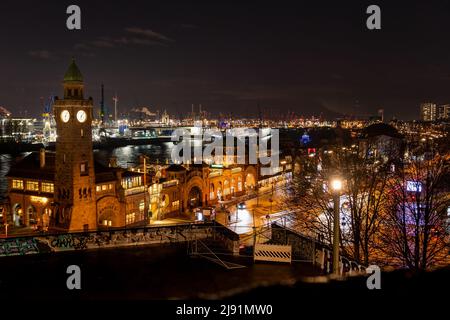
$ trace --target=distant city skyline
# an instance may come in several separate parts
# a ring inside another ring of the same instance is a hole
[[[371,31],[365,27],[367,1],[344,5],[330,1],[326,4],[298,3],[274,7],[271,2],[256,2],[240,3],[203,1],[193,4],[174,2],[167,4],[138,1],[96,2],[78,1],[82,14],[82,30],[70,31],[65,27],[67,2],[44,1],[38,7],[30,2],[3,1],[0,5],[0,35],[7,46],[2,47],[0,104],[15,115],[35,117],[42,113],[41,98],[47,99],[51,95],[62,96],[61,74],[72,57],[76,58],[85,78],[87,96],[93,96],[96,108],[100,103],[100,85],[104,82],[106,106],[113,109],[113,96],[117,93],[119,114],[141,105],[179,116],[190,113],[192,104],[199,105],[212,114],[231,114],[235,117],[257,117],[260,111],[277,115],[292,112],[300,116],[323,116],[330,119],[340,115],[373,116],[382,107],[386,121],[394,116],[399,119],[420,119],[420,104],[430,100],[438,105],[450,103],[450,58],[447,53],[449,44],[444,36],[450,28],[446,22],[450,4],[440,2],[423,4],[408,2],[404,5],[381,3],[382,29]]]

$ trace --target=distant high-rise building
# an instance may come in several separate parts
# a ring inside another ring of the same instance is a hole
[[[443,105],[439,105],[438,108],[437,115],[438,119],[450,119],[450,104],[445,104]]]
[[[422,103],[420,107],[421,111],[421,120],[426,121],[435,121],[437,118],[437,107],[435,103],[427,102],[426,103]]]

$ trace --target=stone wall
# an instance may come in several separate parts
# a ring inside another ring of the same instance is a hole
[[[222,242],[226,249],[232,253],[234,255],[239,255],[240,243],[240,239],[238,234],[234,232],[222,225],[216,222],[214,224],[214,233],[215,239],[216,239]]]
[[[0,239],[0,257],[33,254],[67,251],[129,246],[183,242],[195,239],[203,239],[212,236],[215,227],[211,224],[194,225],[190,224],[182,225],[158,227],[145,227],[129,229],[113,229],[106,231],[54,234],[14,238]],[[224,235],[224,241],[228,238]]]

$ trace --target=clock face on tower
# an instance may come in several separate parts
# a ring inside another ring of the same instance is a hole
[[[62,111],[60,116],[62,121],[66,123],[67,122],[68,122],[70,118],[70,114],[68,110],[64,110]]]
[[[77,120],[82,123],[86,121],[87,117],[86,112],[82,110],[79,110],[77,113]]]

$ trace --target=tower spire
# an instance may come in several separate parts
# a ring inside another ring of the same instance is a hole
[[[64,99],[77,99],[75,100],[83,99],[84,84],[83,83],[83,77],[78,67],[75,62],[75,58],[72,58],[71,62],[65,74],[63,79],[64,95]]]

